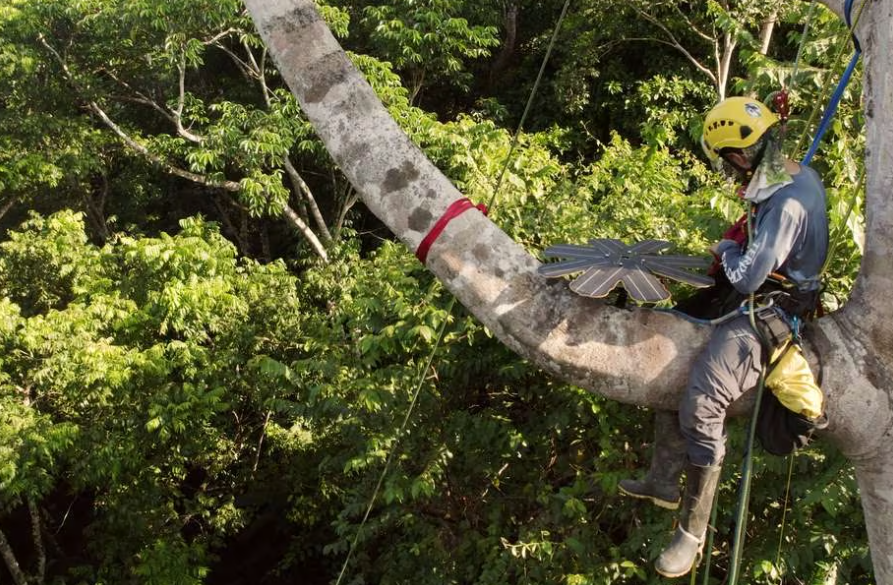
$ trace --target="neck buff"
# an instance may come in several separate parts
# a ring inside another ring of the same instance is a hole
[[[770,197],[781,188],[793,182],[791,175],[786,171],[785,164],[786,158],[781,151],[779,140],[773,139],[768,142],[762,160],[747,186],[743,195],[744,199],[754,204],[764,201]]]

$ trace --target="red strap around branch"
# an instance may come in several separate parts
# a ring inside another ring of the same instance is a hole
[[[450,221],[469,209],[476,208],[485,215],[487,214],[487,207],[483,204],[476,205],[466,197],[453,202],[433,226],[427,235],[423,239],[419,245],[416,254],[417,258],[425,265],[430,248]]]

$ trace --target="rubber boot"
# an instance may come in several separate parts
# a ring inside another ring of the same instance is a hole
[[[655,563],[657,573],[670,578],[678,577],[687,574],[700,558],[704,544],[716,488],[722,466],[699,466],[689,463],[686,467],[686,486],[681,517],[673,539],[670,544],[661,554]]]
[[[679,427],[678,412],[658,411],[655,415],[655,430],[654,449],[649,470],[642,480],[624,479],[619,482],[618,487],[620,493],[628,496],[648,500],[660,507],[672,510],[679,508],[680,499],[679,480],[685,461],[685,442]]]

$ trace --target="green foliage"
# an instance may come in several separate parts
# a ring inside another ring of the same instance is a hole
[[[0,294],[19,305],[28,315],[56,308],[63,308],[72,298],[75,291],[88,285],[90,266],[98,260],[96,253],[91,249],[83,232],[83,221],[81,216],[76,214],[62,214],[48,219],[35,217],[21,226],[21,231],[11,233],[7,241],[0,244]]]
[[[33,502],[52,538],[48,583],[224,583],[234,567],[262,580],[332,583],[355,536],[359,544],[346,571],[351,583],[600,584],[659,583],[650,565],[671,536],[669,514],[616,497],[616,483],[647,464],[652,415],[571,388],[516,357],[461,308],[454,309],[444,288],[358,204],[287,88],[281,85],[239,1],[14,0],[0,6],[0,203],[18,202],[2,224],[10,229],[0,246],[0,529],[18,535],[23,511]],[[697,146],[701,114],[715,99],[715,85],[680,52],[656,40],[662,24],[704,64],[714,56],[696,29],[727,32],[740,44],[731,69],[735,91],[766,96],[790,75],[806,5],[761,1],[689,4],[590,0],[571,10],[528,124],[512,152],[511,125],[524,106],[553,26],[559,3],[478,4],[440,1],[319,4],[320,10],[398,123],[468,197],[493,206],[489,217],[535,255],[548,245],[600,237],[669,239],[678,253],[701,254],[743,209],[703,163]],[[749,583],[871,581],[854,473],[833,450],[824,446],[797,457],[787,507],[781,497],[788,473],[783,459],[758,458],[744,568]],[[830,268],[828,301],[843,302],[857,272],[863,236],[861,177],[864,146],[859,79],[851,87],[815,164],[826,179],[838,246]],[[330,264],[254,260],[294,256],[295,243],[262,219],[301,209],[302,198],[285,176],[285,155],[306,179],[328,221],[343,228],[329,250]],[[819,11],[804,51],[793,99],[788,148],[806,131],[812,103],[822,103],[821,82],[846,34],[829,12]],[[234,203],[207,185],[175,179],[126,148],[86,105],[94,100],[134,139],[166,162],[214,181],[228,179],[240,185]],[[743,425],[732,423],[728,468],[722,484],[715,583],[726,573]],[[770,9],[782,19],[768,56],[756,50],[759,26]],[[360,524],[389,451],[395,456],[362,532]],[[519,12],[514,46],[501,45],[514,8]],[[418,384],[422,392],[403,434],[398,430]],[[38,40],[40,32],[60,52],[72,77]],[[15,542],[21,561],[33,561],[33,541]],[[445,333],[431,371],[423,372],[443,326]]]
[[[368,31],[373,50],[383,59],[392,63],[396,69],[407,72],[411,80],[411,95],[415,96],[427,82],[446,82],[467,89],[472,77],[466,67],[469,60],[489,56],[491,48],[499,44],[496,26],[470,23],[466,15],[474,8],[461,0],[389,0],[378,4],[364,6],[361,23]]]

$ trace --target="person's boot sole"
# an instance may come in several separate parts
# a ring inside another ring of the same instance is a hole
[[[681,502],[681,498],[675,501],[675,502],[658,498],[654,496],[631,492],[618,485],[618,490],[621,494],[638,499],[648,500],[658,507],[670,510],[677,510],[679,507]]]

